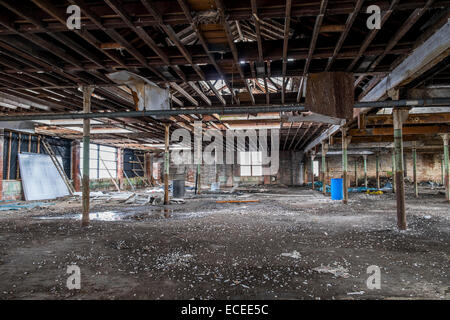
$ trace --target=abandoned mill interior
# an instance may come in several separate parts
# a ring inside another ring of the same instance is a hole
[[[449,147],[450,135],[450,0],[127,0],[0,0],[0,300],[32,299],[267,300],[449,299],[450,209]],[[201,309],[183,309],[180,314],[201,314]]]

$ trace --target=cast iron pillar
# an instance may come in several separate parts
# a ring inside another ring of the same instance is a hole
[[[403,122],[408,118],[409,110],[405,109],[393,109],[394,134],[395,166],[395,175],[397,207],[397,223],[398,229],[402,230],[406,230],[407,226],[406,221],[405,195],[404,184],[404,174],[403,151],[402,130],[402,126]]]

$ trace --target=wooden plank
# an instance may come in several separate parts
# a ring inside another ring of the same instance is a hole
[[[412,124],[437,124],[450,123],[450,113],[431,113],[427,114],[410,114],[404,123],[405,125]],[[382,125],[393,125],[393,119],[392,115],[372,115],[367,117],[367,125],[371,126]]]
[[[433,135],[441,133],[450,133],[450,126],[441,125],[439,126],[417,126],[403,127],[403,135]],[[393,127],[387,127],[383,128],[377,128],[357,129],[353,129],[349,130],[349,135],[352,136],[393,136],[394,132]]]
[[[386,96],[388,90],[402,86],[403,86],[410,82],[434,66],[450,54],[450,37],[448,36],[450,33],[450,21],[449,21],[438,30],[420,46],[413,51],[410,55],[391,72],[378,83],[361,101],[376,101]]]

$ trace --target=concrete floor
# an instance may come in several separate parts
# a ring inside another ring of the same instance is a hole
[[[240,195],[218,195],[204,194],[183,204],[171,205],[165,210],[160,206],[126,205],[122,203],[94,201],[92,211],[99,213],[113,211],[104,215],[117,221],[92,221],[90,228],[82,229],[79,222],[70,218],[81,210],[78,202],[61,201],[45,209],[0,212],[0,299],[193,299],[393,299],[404,298],[449,299],[450,206],[436,190],[422,189],[420,199],[413,199],[409,189],[407,193],[407,217],[409,229],[403,233],[396,230],[395,196],[391,193],[380,195],[350,194],[350,203],[346,206],[305,188],[272,188],[264,192],[244,193]],[[72,264],[79,266],[81,271],[81,290],[67,290],[67,266]],[[367,268],[370,264],[381,268],[381,290],[368,290],[366,283],[368,277]],[[260,200],[260,203],[218,204],[216,199]],[[332,272],[318,272],[326,267]],[[49,215],[51,219],[38,219]]]

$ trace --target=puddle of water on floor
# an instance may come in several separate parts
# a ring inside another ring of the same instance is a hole
[[[135,212],[124,212],[110,211],[89,213],[90,220],[95,221],[105,221],[109,222],[126,220],[133,219],[133,216],[139,220],[145,220],[147,216],[147,218],[155,217],[161,219],[184,219],[201,218],[209,215],[212,213],[209,211],[205,211],[185,212],[178,210],[169,209],[165,208],[161,208],[161,210],[151,210],[151,212],[138,214]],[[82,214],[64,214],[66,215],[54,216],[40,216],[34,218],[44,220],[62,220],[66,219],[81,220]],[[153,215],[150,213],[153,212]]]
[[[123,220],[129,216],[134,214],[133,213],[129,213],[112,211],[106,211],[104,212],[100,212],[90,213],[89,216],[90,220],[101,221],[118,221]],[[69,214],[71,215],[53,216],[44,216],[36,217],[37,219],[44,220],[53,220],[70,219],[81,220],[82,215],[80,214]]]

